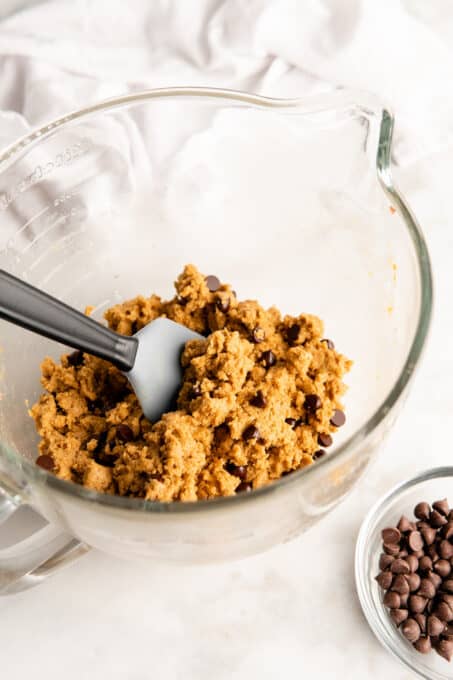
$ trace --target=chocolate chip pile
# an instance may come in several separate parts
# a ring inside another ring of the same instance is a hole
[[[453,511],[449,507],[447,499],[435,501],[431,506],[426,502],[419,502],[414,509],[414,514],[418,521],[411,521],[405,516],[401,517],[396,527],[385,528],[382,532],[383,548],[379,563],[381,571],[376,578],[379,585],[385,592],[382,602],[389,608],[391,618],[407,640],[412,643],[417,652],[425,654],[434,648],[439,655],[450,662],[453,654]]]

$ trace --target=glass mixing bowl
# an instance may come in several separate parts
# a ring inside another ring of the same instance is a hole
[[[50,524],[30,538],[0,552],[0,585],[5,593],[29,586],[94,546],[115,556],[187,562],[203,562],[244,557],[295,537],[333,509],[361,477],[395,419],[425,342],[431,313],[432,288],[429,258],[421,232],[393,183],[390,168],[393,117],[370,95],[342,91],[307,99],[277,100],[231,91],[191,88],[146,91],[114,99],[65,116],[22,138],[0,155],[0,266],[82,310],[90,303],[98,320],[108,306],[141,293],[171,296],[173,280],[187,261],[233,285],[240,298],[255,298],[265,305],[275,304],[286,313],[312,312],[326,321],[326,336],[356,362],[348,378],[347,423],[336,436],[332,452],[313,465],[252,493],[196,503],[160,503],[103,495],[59,479],[34,465],[38,439],[27,409],[41,394],[39,364],[44,355],[59,356],[66,348],[3,322],[0,327],[0,514],[5,519],[20,504],[31,504]]]

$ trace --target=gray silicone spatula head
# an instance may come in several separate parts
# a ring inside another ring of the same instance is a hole
[[[157,318],[130,338],[116,333],[57,299],[0,269],[0,317],[11,322],[45,336],[112,362],[125,374],[134,389],[146,417],[152,421],[156,420],[173,405],[182,379],[180,356],[185,344],[189,340],[204,337],[166,318]]]
[[[124,372],[134,389],[145,415],[149,420],[154,421],[160,417],[162,413],[168,410],[174,402],[181,383],[182,373],[180,360],[181,354],[186,342],[193,339],[202,339],[204,337],[166,318],[158,318],[147,325],[133,336],[139,341],[134,364],[131,370]]]

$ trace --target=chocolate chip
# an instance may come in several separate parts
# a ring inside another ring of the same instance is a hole
[[[226,313],[228,310],[230,306],[230,299],[228,298],[218,298],[216,302],[217,307],[221,312]]]
[[[333,341],[329,339],[325,338],[320,341],[326,343],[328,349],[333,350],[334,350],[335,346]]]
[[[411,572],[414,573],[418,570],[419,566],[419,561],[416,556],[412,554],[407,557],[406,561],[408,564]]]
[[[410,589],[409,584],[405,576],[401,575],[397,575],[394,580],[390,589],[402,595],[409,593]],[[389,573],[388,571],[383,573]],[[429,586],[432,586],[431,582]]]
[[[49,455],[45,454],[38,456],[36,460],[35,461],[36,464],[45,470],[49,471],[53,471],[55,467],[54,459]]]
[[[121,424],[117,426],[116,431],[116,435],[119,440],[123,442],[128,442],[132,441],[134,437],[133,432],[129,426],[125,424]]]
[[[420,502],[415,506],[414,511],[414,515],[419,519],[424,520],[428,520],[430,515],[430,507],[428,503],[426,502]]]
[[[287,339],[289,343],[296,343],[298,339],[301,327],[299,324],[294,324],[288,328],[286,334]]]
[[[390,611],[390,616],[396,625],[397,627],[407,619],[409,614],[407,610],[403,609],[393,609],[391,610]]]
[[[213,275],[208,275],[210,276],[205,277],[205,282],[210,292],[214,292],[218,290],[219,289],[221,285],[220,281],[217,277]]]
[[[240,493],[243,492],[248,492],[252,491],[252,484],[244,481],[242,481],[238,486],[235,491]]]
[[[422,597],[418,595],[411,595],[409,598],[409,606],[410,610],[414,613],[422,613],[425,608],[427,603],[427,599]]]
[[[442,583],[442,579],[441,578],[438,574],[431,571],[427,576],[427,577],[433,584],[436,589],[438,589]]]
[[[421,559],[424,555],[424,554],[423,550],[419,551],[415,551],[412,553],[417,559]]]
[[[410,568],[408,564],[404,559],[398,558],[392,563],[390,568],[392,573],[397,574],[409,574],[410,572]]]
[[[383,601],[384,605],[391,609],[399,609],[401,602],[400,595],[393,591],[389,591],[384,594]]]
[[[343,411],[336,409],[338,410],[335,410],[330,420],[331,425],[336,427],[340,427],[344,425],[346,421],[346,417]]]
[[[434,542],[436,538],[436,530],[430,527],[422,527],[420,533],[422,534],[424,541],[427,546],[431,546]]]
[[[443,590],[444,590],[448,593],[453,593],[453,579],[448,579],[444,581],[443,580],[442,586]]]
[[[322,449],[318,449],[313,455],[313,460],[317,460],[323,457],[326,453],[326,451]]]
[[[412,530],[412,525],[408,518],[407,517],[403,515],[400,519],[397,526],[398,530],[402,533],[406,533]]]
[[[421,581],[418,593],[421,597],[425,597],[428,599],[433,599],[436,593],[436,589],[434,585],[430,579],[424,577]]]
[[[412,618],[408,618],[401,626],[401,631],[404,636],[407,640],[411,642],[415,642],[419,639],[420,635],[420,630],[419,626],[416,621]]]
[[[410,592],[414,592],[417,591],[420,585],[421,581],[419,574],[415,573],[411,573],[405,576],[409,586]]]
[[[401,535],[400,531],[396,528],[389,527],[385,528],[381,531],[381,535],[384,543],[388,543],[395,544],[399,543],[401,539]]]
[[[438,593],[440,600],[441,600],[447,603],[452,610],[453,610],[453,594],[442,592],[443,593]]]
[[[318,436],[318,442],[321,446],[326,447],[332,446],[333,440],[330,434],[324,433],[319,433]]]
[[[447,518],[436,510],[432,510],[430,514],[429,520],[432,527],[437,528],[438,528],[446,524],[447,524]]]
[[[232,475],[237,477],[242,480],[246,479],[247,471],[247,467],[242,465],[238,466],[230,462],[225,465],[227,471]]]
[[[266,407],[267,403],[266,399],[261,391],[258,391],[255,396],[251,398],[250,403],[251,405],[261,409]]]
[[[443,527],[441,531],[442,531],[442,535],[446,540],[450,539],[453,535],[453,522],[449,521],[448,524]]]
[[[420,637],[414,644],[414,648],[420,653],[424,654],[428,654],[431,650],[432,648],[431,641],[429,637]]]
[[[246,441],[253,439],[257,439],[261,436],[260,435],[258,428],[254,425],[252,424],[245,428],[245,429],[242,434],[242,438]]]
[[[201,387],[198,385],[194,385],[191,390],[190,394],[190,398],[193,399],[195,399],[201,396],[202,392]]]
[[[269,368],[276,364],[277,359],[276,356],[272,351],[273,350],[268,350],[264,352],[263,352],[260,358],[260,360],[264,362],[264,364],[265,368]]]
[[[443,636],[446,638],[444,639],[453,640],[453,625],[451,624],[447,624],[443,632]]]
[[[322,402],[319,396],[315,394],[310,394],[305,396],[304,406],[305,410],[311,413],[313,413],[317,410],[322,407]]]
[[[437,510],[440,514],[447,517],[450,511],[449,505],[447,500],[446,498],[441,500],[435,501],[432,505],[433,510]]]
[[[80,366],[83,362],[84,357],[82,352],[80,350],[76,350],[67,356],[67,361],[70,366],[76,367]]]
[[[431,544],[433,545],[429,545],[426,549],[426,553],[432,558],[433,563],[439,559],[439,556],[436,549],[436,544]]]
[[[286,418],[285,421],[290,427],[294,428],[296,425],[297,420],[294,418]]]
[[[405,594],[401,594],[400,597],[400,607],[403,608],[408,608],[408,601],[410,594],[411,593],[407,593]]]
[[[453,655],[453,642],[445,639],[441,639],[435,647],[436,652],[442,657],[449,661],[450,661]]]
[[[432,560],[429,556],[425,555],[419,561],[419,568],[421,572],[427,572],[431,570],[433,566]]]
[[[451,570],[451,566],[449,561],[445,559],[440,559],[434,564],[433,568],[436,573],[442,578],[444,579],[445,578],[450,574]]]
[[[395,556],[399,554],[400,548],[398,545],[394,544],[384,544],[383,546],[384,552],[385,552],[389,555]]]
[[[422,633],[422,634],[426,634],[427,618],[425,615],[421,614],[414,614],[413,618],[416,620],[419,626]]]
[[[453,555],[453,546],[449,541],[444,539],[440,543],[438,547],[438,551],[441,558],[446,559],[450,559]]]
[[[430,615],[427,619],[427,629],[428,635],[433,636],[438,636],[442,633],[446,626],[445,622],[440,620],[436,615]]]
[[[383,553],[382,553],[380,557],[379,563],[379,567],[382,571],[386,569],[391,565],[395,558],[390,555]]]
[[[405,549],[402,550],[401,549],[398,555],[399,558],[407,558],[409,555],[407,550]]]
[[[443,621],[448,622],[453,621],[453,612],[449,605],[444,601],[440,601],[434,611],[437,617]]]
[[[265,335],[265,330],[260,327],[256,327],[252,330],[251,339],[253,343],[258,344],[264,341],[266,336]]]
[[[419,531],[414,531],[409,534],[408,538],[408,542],[409,546],[413,551],[417,551],[422,549],[424,544],[422,536]]]
[[[382,571],[377,577],[376,575],[376,580],[380,587],[385,590],[388,590],[392,584],[393,578],[391,572],[387,571]]]

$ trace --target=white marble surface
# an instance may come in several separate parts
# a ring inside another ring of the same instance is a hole
[[[385,652],[369,630],[360,609],[353,582],[353,557],[355,540],[363,516],[374,501],[393,484],[423,468],[451,461],[449,426],[453,409],[451,386],[453,363],[449,347],[453,321],[451,263],[453,256],[453,236],[446,216],[449,194],[448,180],[441,182],[450,160],[438,154],[435,165],[421,163],[406,169],[400,180],[424,225],[431,248],[437,284],[437,309],[429,346],[404,411],[377,463],[363,482],[339,509],[302,538],[264,554],[241,562],[218,566],[171,569],[156,565],[143,566],[116,561],[94,552],[34,590],[0,599],[0,635],[2,671],[9,680],[22,680],[27,677],[67,680],[109,678],[176,680],[238,679],[291,677],[364,679],[389,677],[396,680],[414,677]]]

